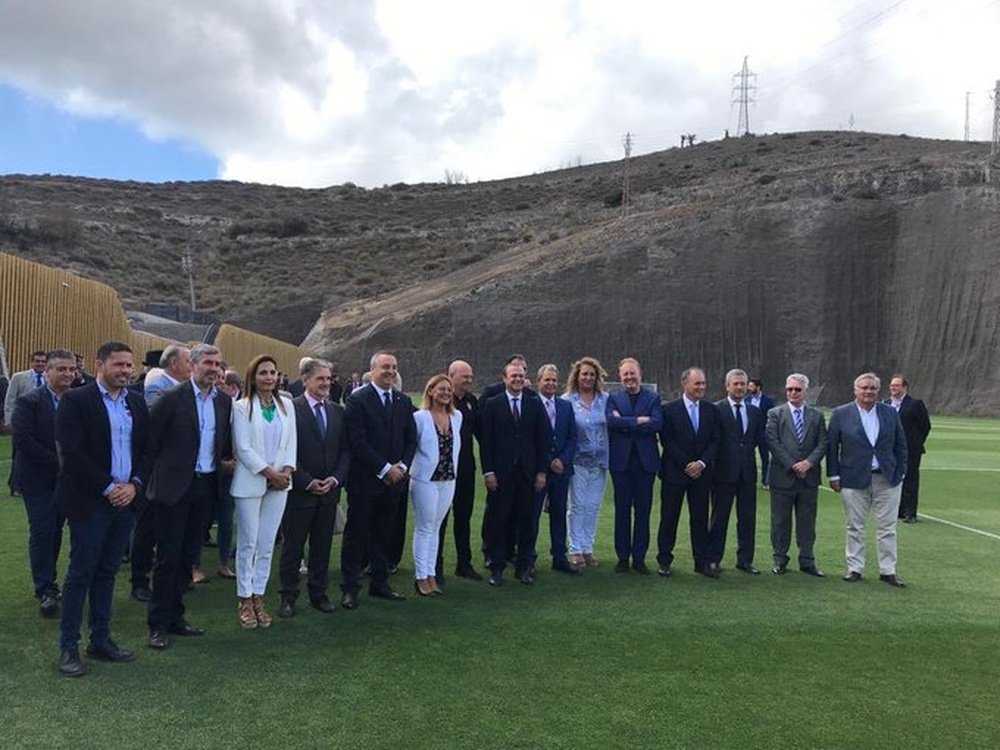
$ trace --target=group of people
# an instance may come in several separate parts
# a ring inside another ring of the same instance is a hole
[[[658,575],[670,577],[682,507],[687,499],[693,570],[712,579],[721,574],[731,512],[736,507],[736,569],[755,576],[757,450],[765,457],[763,482],[771,491],[772,574],[785,574],[794,526],[800,571],[823,578],[813,553],[821,460],[826,459],[830,488],[842,495],[846,524],[846,581],[860,581],[866,566],[864,526],[875,515],[879,578],[894,587],[904,586],[896,574],[896,519],[915,520],[920,457],[931,424],[923,403],[908,396],[906,378],[893,376],[887,402],[879,402],[879,377],[865,372],[854,381],[855,400],[833,410],[828,426],[822,412],[807,403],[809,378],[795,372],[785,380],[786,403],[770,407],[761,385],[738,368],[725,373],[725,399],[706,402],[707,377],[699,367],[683,371],[680,398],[665,402],[643,383],[639,360],[627,356],[617,366],[621,389],[606,390],[607,374],[599,361],[587,356],[573,362],[564,384],[556,365],[545,364],[530,387],[525,358],[515,354],[504,365],[501,380],[474,396],[472,365],[460,359],[425,384],[417,407],[401,389],[397,359],[391,352],[375,352],[363,382],[353,376],[342,406],[331,395],[336,373],[331,363],[311,357],[300,362],[300,396],[282,392],[275,358],[256,356],[243,377],[226,368],[219,348],[206,344],[167,347],[139,393],[129,389],[134,361],[128,345],[109,341],[97,350],[96,377],[79,388],[76,358],[69,350],[48,351],[30,371],[42,376],[8,408],[14,435],[13,485],[23,495],[30,527],[29,559],[42,615],[60,615],[60,671],[74,677],[86,672],[79,651],[84,606],[89,599],[89,658],[117,662],[135,657],[111,638],[111,604],[115,578],[126,549],[131,549],[133,596],[147,603],[148,646],[168,649],[175,638],[204,634],[187,620],[183,596],[201,571],[202,542],[213,519],[218,522],[219,576],[236,579],[237,620],[244,629],[267,628],[273,623],[265,598],[277,537],[282,536],[278,617],[295,617],[304,564],[309,604],[324,614],[336,609],[328,594],[329,566],[341,492],[346,487],[347,509],[340,555],[340,606],[357,609],[365,574],[369,596],[395,602],[406,598],[389,584],[402,553],[408,497],[413,503],[413,585],[418,596],[443,596],[446,523],[452,518],[458,576],[503,587],[508,566],[524,586],[536,583],[539,533],[547,513],[551,568],[572,576],[598,564],[594,541],[608,474],[613,484],[615,572],[647,574],[654,478],[661,478],[656,557]],[[487,497],[480,539],[486,575],[474,566],[471,524],[477,482],[476,445]],[[70,526],[70,560],[61,591],[55,580],[64,518]],[[237,528],[235,571],[228,567],[234,514]]]

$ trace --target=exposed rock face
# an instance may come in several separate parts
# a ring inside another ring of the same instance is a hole
[[[717,174],[669,191],[641,192],[629,218],[606,221],[548,243],[529,242],[492,258],[391,295],[330,310],[321,317],[305,342],[345,362],[359,362],[378,347],[397,350],[408,390],[414,390],[457,355],[471,360],[481,383],[491,380],[508,352],[523,351],[533,367],[551,361],[563,368],[582,354],[597,356],[612,371],[620,356],[635,355],[643,362],[645,380],[657,381],[664,398],[676,395],[681,369],[697,364],[706,370],[714,395],[721,395],[725,370],[739,366],[763,378],[770,393],[779,391],[786,373],[800,371],[810,375],[814,400],[830,405],[850,400],[853,377],[871,369],[885,378],[899,369],[908,375],[914,392],[938,412],[993,414],[1000,412],[1000,382],[996,377],[999,278],[998,188],[984,184],[983,153],[942,154],[956,145],[925,142],[921,159],[889,149],[912,146],[909,139],[842,134],[837,136],[881,152],[864,162],[790,164],[765,176],[745,169],[728,180]],[[758,151],[786,145],[776,136],[752,141]],[[732,148],[728,141],[704,147]]]

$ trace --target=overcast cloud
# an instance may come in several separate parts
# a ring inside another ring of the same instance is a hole
[[[682,132],[712,140],[737,127],[730,87],[745,54],[758,78],[750,127],[758,132],[848,128],[875,131],[960,139],[963,135],[965,91],[972,91],[972,136],[990,139],[993,107],[988,95],[1000,73],[1000,4],[994,0],[868,0],[864,2],[795,1],[690,3],[591,0],[478,2],[298,0],[38,0],[19,2],[0,2],[0,80],[80,116],[126,118],[153,138],[178,138],[195,143],[219,159],[221,178],[318,187],[350,180],[363,185],[444,180],[445,170],[461,171],[474,180],[536,172],[568,164],[620,158],[622,133],[634,132],[636,154],[677,145]]]

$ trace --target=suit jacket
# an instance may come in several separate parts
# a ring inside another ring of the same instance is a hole
[[[387,410],[375,387],[369,384],[351,393],[345,411],[347,425],[348,441],[352,455],[348,483],[351,493],[378,495],[386,490],[387,486],[378,475],[386,464],[394,465],[400,461],[410,468],[413,462],[416,446],[416,428],[412,417],[414,410],[410,397],[396,389],[392,388],[392,409]],[[399,482],[388,486],[389,492],[403,492],[406,488],[406,482]]]
[[[461,430],[461,450],[459,460],[459,470],[466,476],[475,474],[476,469],[475,454],[473,446],[473,437],[479,440],[481,432],[480,415],[480,406],[481,402],[472,392],[466,392],[461,399],[456,399],[454,405],[456,409],[462,413],[463,417]]]
[[[902,400],[898,413],[906,438],[908,454],[911,457],[925,453],[925,442],[931,429],[931,424],[928,412],[923,401],[912,397],[907,394]],[[887,399],[884,403],[891,405],[891,399]]]
[[[77,389],[71,389],[62,396],[56,418],[56,439],[60,462],[60,470],[56,487],[56,498],[63,513],[70,521],[82,521],[88,519],[101,503],[108,503],[102,492],[114,481],[111,475],[111,426],[98,384],[94,383]],[[151,454],[148,411],[143,398],[127,391],[124,396],[132,422],[131,449],[131,471],[133,480],[137,480],[139,495],[148,482]]]
[[[874,455],[884,476],[891,486],[897,486],[902,480],[907,466],[907,449],[905,435],[898,415],[895,409],[883,403],[875,403],[879,424],[879,434],[874,447],[870,444],[863,428],[856,403],[851,402],[835,408],[830,419],[828,432],[827,473],[829,477],[839,476],[841,486],[852,489],[865,489],[871,485],[871,460]]]
[[[192,380],[188,380],[175,388],[164,391],[150,408],[150,420],[153,451],[153,466],[146,495],[150,502],[171,506],[176,504],[188,491],[196,470],[200,439],[199,419]],[[229,396],[218,390],[212,401],[215,418],[215,428],[213,452],[220,488],[225,478],[219,462],[232,456],[231,422],[232,418],[232,402]]]
[[[648,473],[656,473],[660,467],[660,456],[655,437],[662,427],[663,415],[659,396],[646,388],[640,388],[638,397],[634,410],[627,392],[621,391],[610,393],[607,401],[606,412],[609,441],[609,468],[614,471],[625,471],[628,467],[629,457],[634,445],[642,466]],[[640,426],[635,419],[640,416],[648,416],[650,421]],[[616,417],[612,413],[616,411],[620,414]]]
[[[567,477],[573,474],[573,460],[576,454],[578,441],[577,426],[573,406],[566,400],[556,396],[554,402],[556,413],[555,427],[550,430],[550,439],[549,452],[546,467],[557,457],[562,462],[564,469],[562,476]],[[548,421],[548,415],[542,402],[542,410]]]
[[[438,435],[432,414],[429,410],[421,409],[413,413],[417,441],[413,464],[410,468],[410,474],[417,479],[429,481],[437,467],[440,459]],[[461,434],[463,422],[463,414],[457,410],[450,415],[450,426],[453,439],[451,462],[453,469],[457,477],[459,459],[461,450]]]
[[[332,475],[337,481],[335,487],[319,499],[326,500],[338,500],[342,486],[346,483],[350,462],[346,423],[343,407],[329,399],[325,403],[326,423],[327,427],[325,437],[305,395],[292,399],[296,411],[297,455],[290,499],[311,499],[320,497],[308,492],[307,488],[314,479],[322,480]]]
[[[232,406],[232,431],[233,451],[236,462],[230,490],[232,497],[262,497],[267,490],[267,480],[261,473],[267,466],[280,471],[284,466],[295,467],[297,456],[297,439],[296,412],[291,400],[276,393],[274,399],[281,399],[285,413],[277,412],[280,417],[282,430],[275,460],[269,465],[265,458],[264,421],[258,396],[253,396],[252,416],[250,412],[251,401],[244,397]]]
[[[742,418],[746,427],[745,433],[737,424],[728,398],[716,402],[720,419],[720,439],[716,465],[713,474],[714,480],[720,482],[735,483],[741,480],[756,482],[757,474],[756,467],[755,450],[759,442],[763,417],[759,409],[745,402],[741,406]]]
[[[825,419],[821,411],[806,404],[803,413],[804,436],[802,447],[798,443],[795,434],[794,420],[789,406],[785,404],[771,409],[767,415],[766,424],[767,445],[771,456],[768,472],[767,484],[778,489],[791,489],[795,484],[797,477],[791,470],[792,465],[802,460],[809,460],[812,466],[803,481],[810,488],[818,487],[820,480],[820,463],[826,453],[828,441]]]
[[[4,400],[4,418],[7,424],[13,424],[14,415],[16,411],[17,401],[24,395],[38,388],[35,382],[35,374],[33,370],[28,370],[15,373],[11,376],[7,391]]]
[[[171,388],[177,387],[178,383],[165,373],[161,373],[159,377],[145,380],[143,388],[143,393],[147,406],[151,407],[161,395]]]
[[[55,436],[56,411],[49,388],[34,388],[18,400],[16,415],[11,425],[15,450],[14,455],[12,484],[28,496],[44,494],[54,491],[59,467]]]
[[[516,472],[520,472],[529,482],[533,482],[536,475],[547,471],[551,431],[548,418],[538,398],[523,395],[520,401],[520,420],[515,424],[506,391],[488,400],[481,408],[480,462],[483,475],[493,473],[501,485],[510,480]]]
[[[711,480],[717,458],[721,436],[721,422],[719,412],[715,405],[702,399],[698,402],[699,430],[695,434],[686,406],[682,396],[663,405],[663,422],[660,434],[660,440],[663,450],[660,476],[663,481],[672,484],[688,485],[693,481],[683,470],[692,461],[701,461],[705,467],[702,476]]]
[[[769,396],[762,393],[760,397],[759,405],[757,407],[761,413],[762,417],[759,427],[759,435],[760,445],[766,449],[767,443],[766,429],[767,417],[770,410],[775,407],[775,401]]]

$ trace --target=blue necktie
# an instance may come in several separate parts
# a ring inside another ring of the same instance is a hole
[[[698,403],[692,404],[690,410],[690,416],[693,429],[696,434],[699,428],[699,424]]]
[[[316,418],[322,437],[325,438],[327,430],[326,417],[322,402],[320,402],[315,404],[314,409]]]

